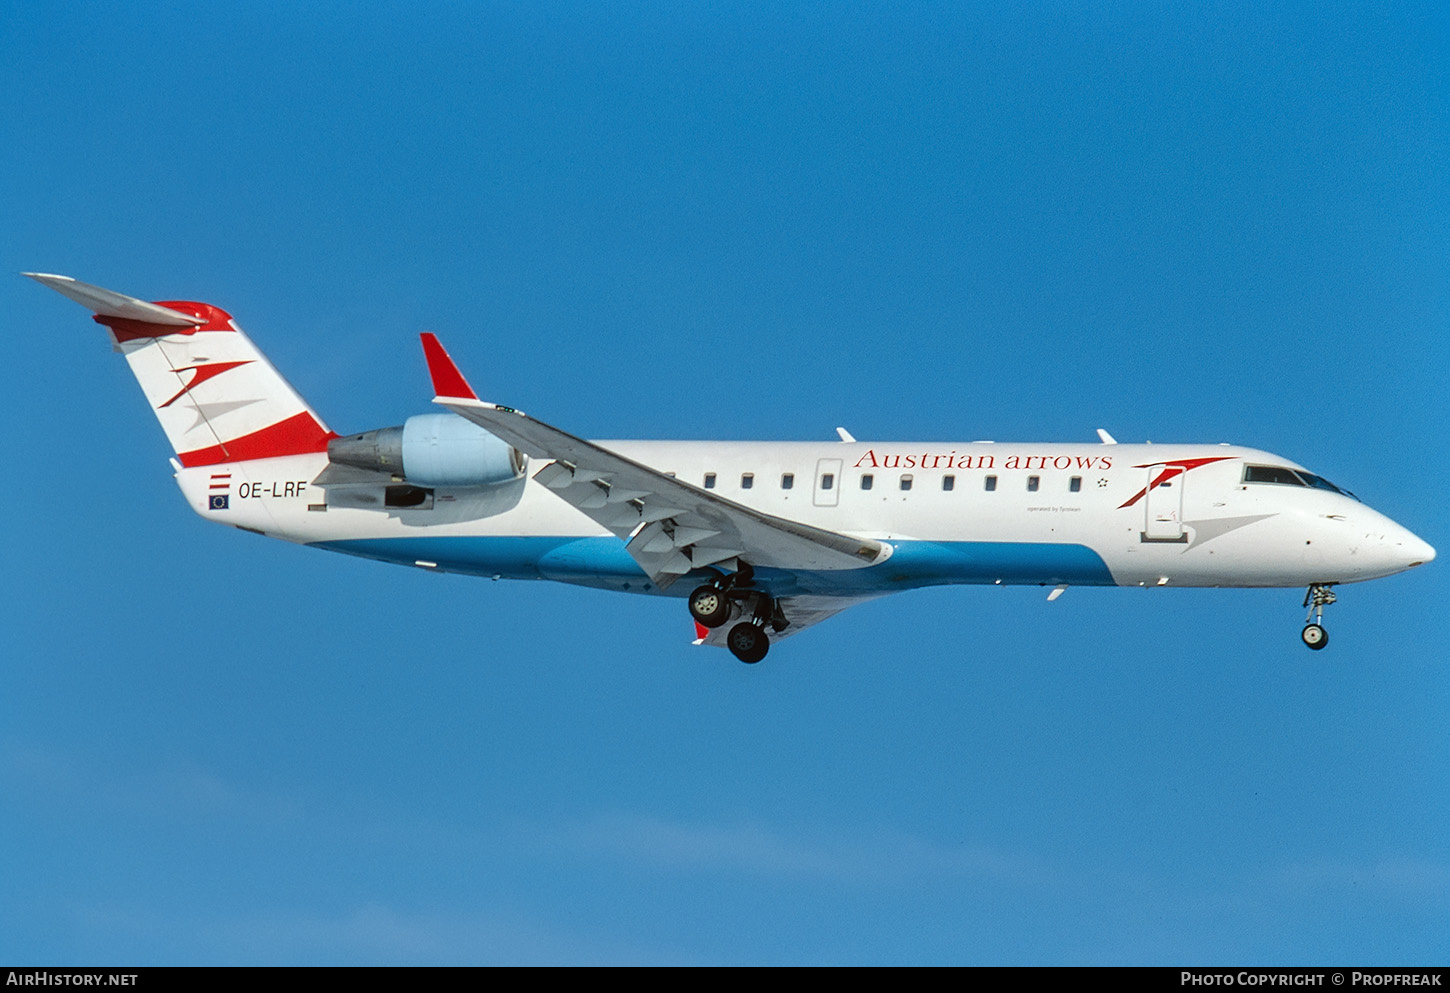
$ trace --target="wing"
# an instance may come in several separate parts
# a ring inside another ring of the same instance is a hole
[[[548,460],[533,478],[627,543],[625,548],[657,586],[663,589],[693,569],[740,560],[753,566],[808,571],[825,571],[863,568],[884,560],[892,552],[889,544],[821,529],[748,508],[532,418],[515,409],[479,401],[433,335],[423,335],[424,347],[438,396],[435,402],[480,426],[536,460]]]

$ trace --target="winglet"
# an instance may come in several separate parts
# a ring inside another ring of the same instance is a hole
[[[423,332],[420,337],[436,396],[462,398],[477,400],[477,395],[471,388],[435,335],[429,332]]]
[[[1116,439],[1104,429],[1098,427],[1097,432],[1102,444],[1109,445],[1113,445],[1117,444]]]

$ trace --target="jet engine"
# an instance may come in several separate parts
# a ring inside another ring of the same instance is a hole
[[[431,487],[481,487],[509,482],[523,475],[526,463],[525,455],[483,429],[453,413],[431,413],[411,417],[402,425],[334,439],[328,445],[329,462],[375,472],[383,472],[418,486]]]

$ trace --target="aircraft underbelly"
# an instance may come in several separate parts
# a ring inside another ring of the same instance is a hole
[[[814,572],[758,569],[757,581],[775,595],[852,595],[948,584],[1116,585],[1102,557],[1085,545],[1018,542],[936,541],[897,541],[892,557],[879,565],[861,569]],[[349,539],[317,542],[313,546],[384,561],[444,571],[499,578],[543,579],[628,592],[659,593],[614,536],[415,536],[396,538]],[[686,595],[693,585],[679,582],[667,592],[671,595]]]

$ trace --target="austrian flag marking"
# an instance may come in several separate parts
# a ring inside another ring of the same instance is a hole
[[[213,511],[229,509],[230,484],[231,474],[227,473],[212,473],[210,481],[208,503],[209,509]]]

